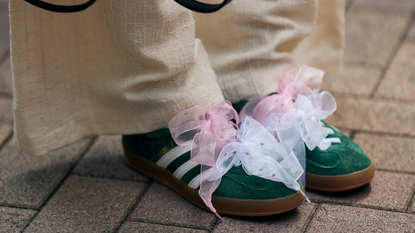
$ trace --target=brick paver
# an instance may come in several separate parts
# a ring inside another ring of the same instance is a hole
[[[12,135],[13,127],[12,105],[12,101],[9,99],[0,97],[0,145],[4,143],[6,139]]]
[[[32,210],[21,209],[15,208],[1,207],[0,205],[0,232],[21,232],[26,226],[30,221],[36,213],[36,211]]]
[[[0,125],[6,124],[11,125],[13,125],[13,121],[12,104],[12,100],[8,98],[4,98],[0,97]]]
[[[304,204],[295,210],[275,216],[254,218],[224,216],[225,222],[221,222],[211,213],[195,206],[166,187],[139,174],[125,165],[119,136],[100,136],[94,143],[94,138],[87,138],[47,155],[38,157],[27,156],[19,153],[13,139],[12,91],[11,70],[9,54],[9,37],[8,0],[0,0],[0,232],[83,232],[195,232],[199,233],[240,232],[415,232],[415,106],[415,80],[413,76],[415,64],[415,0],[347,0],[345,61],[344,70],[336,76],[324,78],[322,89],[333,92],[338,105],[338,111],[326,121],[332,124],[353,138],[370,156],[377,170],[375,180],[369,185],[350,191],[339,193],[306,192],[313,204]]]
[[[387,72],[384,79],[375,95],[379,97],[384,97],[400,99],[413,101],[415,98],[414,91],[415,93],[415,76],[413,75],[415,71],[415,42],[407,42],[402,44],[397,54]]]
[[[144,195],[137,207],[129,218],[132,221],[141,221],[168,225],[185,226],[202,229],[209,229],[217,219],[215,215],[194,205],[176,193],[164,186],[158,183],[154,183]]]
[[[0,124],[0,143],[4,143],[5,142],[7,138],[11,137],[11,136],[13,132],[13,126],[9,124]]]
[[[375,99],[363,97],[358,97],[342,95],[335,95],[338,109],[332,116],[327,119],[328,122],[336,127],[341,127],[351,129],[398,134],[411,135],[415,135],[415,118],[414,120],[415,112],[415,105],[410,103],[406,103],[380,99]]]
[[[376,171],[375,178],[370,185],[365,186],[358,189],[339,193],[329,193],[308,191],[306,192],[309,198],[314,202],[328,202],[336,204],[341,204],[359,206],[368,206],[372,208],[377,208],[400,211],[405,211],[408,206],[409,197],[411,196],[413,188],[415,184],[415,175],[380,171]]]
[[[136,203],[138,197],[145,187],[144,183],[133,182],[129,181],[110,180],[95,178],[76,176],[70,176],[58,191],[44,207],[30,224],[25,232],[114,232],[125,218],[128,213],[130,208]]]
[[[0,172],[1,176],[0,185],[0,204],[11,206],[23,207],[36,209],[40,208],[45,200],[66,175],[69,170],[87,147],[91,143],[91,139],[85,139],[47,155],[37,157],[22,154],[18,152],[14,140],[7,144],[5,148],[0,153]]]
[[[351,94],[362,95],[371,95],[380,79],[382,74],[381,72],[381,68],[377,67],[370,67],[359,65],[346,65],[341,73],[335,76],[325,77],[322,85],[322,89],[331,91],[339,93]]]
[[[345,135],[349,137],[351,137],[352,131],[347,129],[340,128],[336,128],[343,133]]]
[[[9,0],[0,0],[0,12],[8,12],[8,6]]]
[[[354,0],[346,0],[346,10],[349,9],[352,4]]]
[[[127,166],[124,161],[123,151],[121,143],[121,136],[101,136],[83,158],[82,160],[74,170],[74,174],[85,175],[97,177],[108,178],[113,178],[127,180],[146,181],[150,180]]]
[[[407,34],[407,39],[411,41],[412,42],[414,42],[415,40],[415,24],[413,23],[410,29]]]
[[[12,95],[12,74],[10,61],[9,57],[4,63],[0,65],[0,93],[3,93],[8,95]]]
[[[398,47],[411,19],[411,15],[393,14],[394,15],[385,14],[375,11],[362,11],[356,10],[352,7],[348,12],[346,16],[346,37],[345,60],[346,62],[367,64],[385,66],[389,61]]]
[[[11,136],[13,132],[13,121],[12,104],[12,100],[7,98],[4,98],[0,97],[0,145],[4,144],[5,140]],[[1,176],[0,178],[0,187],[2,183],[2,181]],[[2,152],[0,150],[0,158],[1,156]],[[2,174],[1,169],[0,170],[0,174]],[[0,167],[2,166],[0,163]]]
[[[3,57],[9,48],[10,41],[9,38],[9,28],[10,30],[9,23],[9,15],[8,11],[0,10],[0,59],[3,58]],[[5,4],[1,3],[0,4],[4,5]]]
[[[315,232],[415,232],[415,215],[411,214],[401,213],[372,209],[342,206],[322,204],[318,209],[309,227],[306,232],[314,233]]]
[[[123,224],[118,232],[119,233],[129,233],[133,232],[142,233],[146,232],[157,233],[162,233],[166,232],[173,233],[205,233],[209,232],[205,230],[200,230],[188,228],[179,227],[162,225],[157,224],[145,223],[140,223],[127,221]]]
[[[354,0],[352,4],[352,9],[371,10],[376,10],[381,11],[384,13],[388,13],[407,14],[411,14],[411,13],[415,8],[415,1],[411,0],[392,0],[394,1],[388,0]]]
[[[357,133],[354,138],[355,141],[369,156],[377,169],[380,169],[392,171],[408,172],[415,173],[415,138],[411,137],[396,136],[386,135],[379,135],[371,133]]]
[[[310,216],[314,212],[315,204],[304,203],[304,204],[295,210],[282,214],[274,216],[264,217],[251,218],[243,217],[224,217],[225,222],[219,223],[216,227],[213,232],[216,233],[239,232],[282,232],[300,232],[304,226]]]

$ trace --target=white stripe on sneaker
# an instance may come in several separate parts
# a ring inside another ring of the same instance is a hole
[[[200,185],[201,174],[199,174],[188,183],[188,186],[194,189],[197,189]],[[208,175],[209,174],[206,174],[210,172],[210,168],[209,170],[205,170],[203,173],[204,175]]]
[[[173,175],[179,179],[181,179],[183,176],[185,174],[198,165],[198,163],[194,162],[190,160],[189,160],[178,168],[177,168],[173,174]]]
[[[188,184],[188,186],[194,189],[197,189],[200,185],[200,179],[201,175],[200,174],[198,175],[191,180]]]
[[[158,160],[156,164],[164,168],[168,168],[166,167],[173,161],[182,155],[191,150],[191,145],[187,145],[189,146],[177,146],[172,149],[165,154]]]
[[[177,146],[169,151],[165,154],[157,161],[157,165],[162,166],[160,167],[166,168],[169,164],[182,155],[190,151],[191,149],[191,145],[187,145],[189,146]],[[189,160],[174,171],[173,175],[179,179],[180,179],[188,172],[195,167],[199,165],[199,164],[190,160]],[[200,174],[199,174],[191,180],[188,185],[190,187],[194,189],[197,189],[200,185]]]

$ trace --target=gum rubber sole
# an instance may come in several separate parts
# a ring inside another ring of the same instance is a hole
[[[247,200],[222,197],[212,196],[212,203],[219,214],[241,216],[267,216],[282,213],[294,209],[302,204],[305,200],[301,193],[298,192],[294,194],[283,198],[262,200]],[[192,203],[201,208],[210,211],[199,196],[197,190],[191,188],[181,180],[172,175],[169,171],[146,159],[138,156],[135,156],[124,147],[124,152],[126,164],[142,174],[151,178],[168,187],[179,194]]]
[[[329,192],[338,192],[345,191],[357,188],[367,184],[371,182],[374,178],[375,172],[375,168],[372,162],[372,165],[364,170],[352,173],[346,175],[330,176],[317,175],[308,173],[306,173],[306,188],[313,190]]]

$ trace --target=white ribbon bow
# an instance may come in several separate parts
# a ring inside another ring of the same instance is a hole
[[[241,123],[240,130],[237,135],[238,142],[232,142],[226,145],[222,150],[215,164],[210,171],[207,177],[207,181],[213,183],[218,180],[234,166],[242,165],[246,173],[250,175],[254,175],[266,179],[283,183],[289,188],[301,192],[308,202],[310,201],[302,191],[300,186],[297,181],[304,171],[301,165],[290,147],[286,144],[278,142],[273,135],[268,132],[259,122],[250,117],[246,117],[244,121]]]
[[[292,109],[285,113],[270,113],[266,118],[264,122],[264,127],[270,128],[274,134],[280,141],[289,145],[297,156],[298,160],[305,169],[305,151],[304,142],[311,151],[322,143],[324,147],[334,142],[340,142],[339,139],[333,140],[326,139],[331,130],[322,126],[321,120],[325,119],[335,111],[337,107],[335,100],[331,93],[324,91],[309,98],[302,95],[298,95],[296,100]]]

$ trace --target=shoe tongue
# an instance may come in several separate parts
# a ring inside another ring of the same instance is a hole
[[[154,131],[148,133],[143,135],[146,139],[153,140],[160,140],[170,138],[168,137],[172,138],[170,132],[168,128],[164,128],[162,129],[161,129]]]
[[[235,110],[239,113],[240,113],[240,112],[244,106],[245,106],[248,101],[249,100],[243,100],[239,102],[232,105]]]

